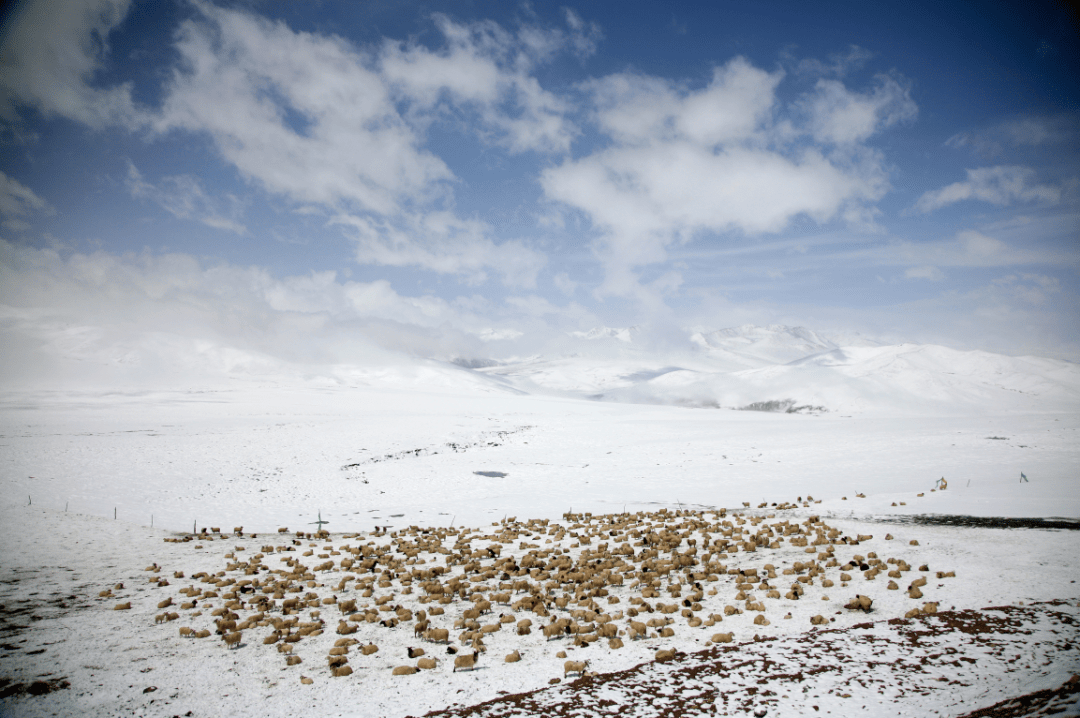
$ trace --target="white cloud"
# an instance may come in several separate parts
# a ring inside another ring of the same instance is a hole
[[[1019,166],[995,166],[966,170],[968,181],[954,183],[938,190],[928,191],[921,196],[914,206],[915,210],[926,213],[965,200],[974,199],[999,205],[1009,205],[1015,202],[1033,202],[1056,203],[1060,198],[1060,189],[1049,185],[1032,183],[1036,174],[1032,169]]]
[[[413,114],[419,112],[421,122],[431,121],[429,114],[445,101],[478,111],[482,137],[515,153],[529,151],[566,152],[577,130],[567,117],[568,106],[564,100],[545,90],[529,72],[535,63],[545,61],[563,49],[588,50],[575,39],[583,37],[580,32],[565,33],[559,30],[525,26],[515,36],[492,22],[479,22],[466,25],[458,24],[441,14],[433,17],[446,42],[446,47],[435,51],[416,43],[385,42],[379,57],[380,70],[390,84],[413,103]]]
[[[393,100],[378,73],[368,67],[370,59],[340,38],[303,33],[243,12],[222,9],[199,3],[202,17],[183,23],[176,46],[182,60],[171,77],[157,126],[159,130],[183,129],[209,135],[224,158],[245,176],[271,191],[293,200],[388,214],[400,212],[403,205],[439,193],[438,184],[452,175],[441,160],[421,148],[421,139],[397,113]]]
[[[917,113],[917,106],[911,98],[909,90],[891,77],[878,75],[877,85],[870,93],[860,93],[849,90],[838,80],[819,80],[813,92],[803,103],[810,117],[810,129],[815,140],[821,142],[848,145],[864,141],[877,132],[898,122],[913,119]]]
[[[468,283],[477,284],[487,281],[487,269],[502,275],[503,284],[531,288],[535,286],[537,274],[546,262],[544,255],[530,248],[518,240],[507,240],[497,245],[488,235],[488,225],[476,220],[463,220],[448,212],[431,212],[423,215],[411,215],[398,222],[353,215],[338,215],[331,222],[348,228],[356,243],[356,258],[358,262],[394,266],[413,266],[440,273],[461,275]]]
[[[133,105],[129,86],[124,85],[111,88],[95,88],[92,83],[94,73],[102,68],[104,58],[108,53],[107,37],[129,12],[130,0],[75,0],[57,3],[45,0],[15,4],[0,49],[0,117],[13,122],[18,105],[30,105],[46,115],[59,115],[77,120],[95,128],[116,124],[133,126],[143,123],[142,115]]]
[[[570,278],[568,274],[564,272],[560,272],[553,277],[553,282],[556,288],[563,294],[568,297],[573,296],[580,284]]]
[[[193,219],[211,227],[243,235],[248,233],[246,228],[239,220],[240,209],[238,200],[234,197],[226,197],[224,203],[207,195],[198,179],[190,175],[184,175],[165,177],[158,187],[145,181],[135,165],[129,162],[127,184],[129,191],[134,197],[153,201],[174,216],[183,219]],[[218,205],[229,204],[228,212]]]
[[[30,227],[26,220],[32,212],[40,212],[51,213],[55,211],[46,201],[39,197],[31,190],[6,174],[0,171],[0,218],[3,222],[2,226],[13,231],[24,231]]]

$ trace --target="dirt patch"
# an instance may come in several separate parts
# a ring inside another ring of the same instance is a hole
[[[974,528],[1022,529],[1053,529],[1080,530],[1080,521],[1065,519],[992,517],[982,517],[962,515],[934,515],[893,516],[871,520],[882,523],[911,524],[933,526],[950,526]]]
[[[34,681],[29,683],[18,683],[6,678],[0,678],[0,699],[12,697],[31,696],[37,697],[53,692],[70,688],[70,682],[64,678]]]

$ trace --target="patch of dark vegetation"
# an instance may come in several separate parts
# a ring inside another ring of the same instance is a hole
[[[1074,675],[1061,686],[1055,689],[1048,689],[1031,693],[1003,701],[988,707],[965,714],[958,718],[1026,718],[1045,715],[1064,714],[1071,708],[1075,708],[1075,701],[1073,697],[1080,693],[1080,675]]]
[[[998,436],[988,436],[990,437],[986,437],[986,439],[991,440],[1008,440],[1008,437]]]
[[[778,413],[798,414],[807,413],[825,413],[829,410],[822,406],[808,405],[798,405],[796,401],[792,399],[785,399],[783,400],[774,400],[754,402],[738,408],[738,410],[745,411],[754,411]]]
[[[950,526],[976,528],[1022,529],[1055,529],[1080,530],[1080,521],[1065,519],[1037,518],[984,517],[961,515],[934,515],[896,516],[874,519],[879,522],[936,526]]]
[[[26,695],[33,696],[41,696],[53,692],[70,688],[70,682],[64,678],[34,681],[28,684],[16,683],[6,678],[0,678],[0,698],[18,697]]]

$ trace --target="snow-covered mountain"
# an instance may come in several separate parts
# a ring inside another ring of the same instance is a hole
[[[960,351],[940,346],[907,344],[888,346],[856,334],[835,338],[801,327],[748,326],[690,333],[693,351],[650,352],[634,348],[631,337],[619,357],[574,356],[537,358],[482,368],[483,373],[504,378],[526,392],[549,391],[604,400],[731,408],[751,408],[801,412],[892,410],[908,412],[966,411],[976,407],[999,410],[1068,410],[1080,407],[1080,366],[1069,362],[1033,357],[1011,357],[980,351]],[[839,345],[838,340],[852,341],[851,345]]]
[[[6,351],[0,359],[5,389],[97,387],[152,388],[257,384],[272,385],[307,384],[325,388],[359,386],[469,393],[552,394],[572,398],[636,403],[809,412],[901,411],[906,413],[983,410],[1074,410],[1080,406],[1080,364],[1033,357],[1017,357],[915,344],[886,345],[858,335],[831,335],[801,327],[748,325],[714,330],[689,329],[680,336],[651,334],[645,327],[601,328],[570,333],[558,353],[441,358],[385,348],[364,337],[329,361],[290,347],[243,345],[226,337],[147,331],[132,335],[109,327],[43,322],[12,313],[0,326]],[[511,334],[503,334],[504,343],[515,341]]]

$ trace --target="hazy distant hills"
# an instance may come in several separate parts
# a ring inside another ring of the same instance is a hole
[[[28,321],[27,317],[11,315],[3,322],[5,351],[0,363],[4,390],[43,389],[181,388],[255,382],[267,386],[300,384],[327,388],[359,386],[465,393],[550,394],[580,399],[816,414],[872,411],[931,412],[968,411],[1073,411],[1080,408],[1080,365],[1053,359],[1005,356],[981,351],[960,351],[941,346],[909,344],[889,345],[856,334],[832,335],[801,327],[749,325],[711,330],[698,328],[665,333],[661,339],[641,327],[601,328],[568,334],[558,351],[518,357],[476,355],[452,360],[377,346],[372,340],[329,360],[288,347],[235,346],[223,337],[201,339],[168,332],[125,333],[104,328]]]
[[[709,331],[691,331],[689,339],[694,350],[654,355],[634,349],[632,330],[597,330],[581,335],[590,339],[616,339],[625,347],[621,355],[592,358],[587,353],[559,358],[543,357],[485,367],[481,372],[503,378],[526,391],[554,391],[604,400],[814,413],[882,410],[929,411],[969,410],[976,406],[996,410],[1068,410],[1080,407],[1080,366],[1064,361],[1031,357],[1011,357],[979,351],[959,351],[940,346],[907,344],[889,346],[857,334],[833,337],[800,327],[750,325]]]

